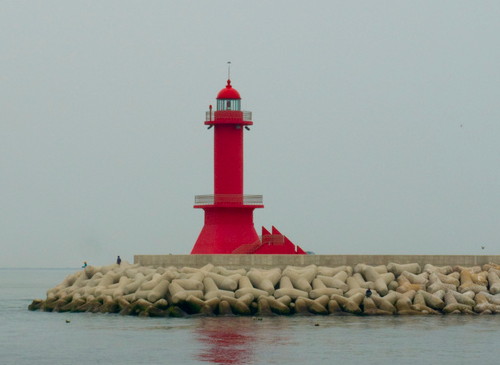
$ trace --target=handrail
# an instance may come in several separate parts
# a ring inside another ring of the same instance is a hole
[[[243,113],[243,120],[246,121],[252,121],[252,112],[250,111],[242,111]]]
[[[262,244],[260,240],[258,240],[250,244],[243,244],[239,246],[234,250],[233,250],[232,254],[251,254],[255,252],[258,248],[262,246]]]
[[[267,235],[259,236],[258,240],[252,243],[248,244],[243,244],[239,246],[234,250],[233,250],[232,254],[251,254],[264,245],[283,245],[285,242],[285,236],[280,234],[271,234]]]
[[[270,235],[265,235],[261,236],[261,238],[262,244],[275,245],[283,245],[285,242],[285,236],[281,234],[268,234]]]
[[[195,195],[195,205],[212,205],[216,204],[231,205],[263,205],[263,195],[254,195],[232,194],[212,194],[210,195]]]
[[[252,111],[235,111],[231,110],[217,111],[211,110],[213,111],[206,111],[205,120],[208,122],[217,120],[236,119],[241,119],[244,121],[252,121]]]

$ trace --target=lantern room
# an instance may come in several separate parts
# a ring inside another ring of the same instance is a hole
[[[217,111],[230,110],[237,111],[241,111],[241,99],[240,95],[238,91],[232,87],[230,80],[228,78],[226,87],[219,92],[217,96]]]

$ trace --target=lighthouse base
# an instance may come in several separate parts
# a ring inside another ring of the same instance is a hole
[[[213,204],[215,205],[195,206],[195,208],[200,208],[204,209],[205,215],[205,221],[204,226],[190,254],[287,254],[302,255],[307,253],[299,246],[294,244],[273,226],[271,232],[262,227],[262,235],[260,238],[255,229],[253,221],[253,209],[263,207],[260,205],[242,205],[230,206]]]
[[[231,254],[237,248],[242,245],[246,245],[260,242],[259,237],[254,227],[253,218],[253,211],[256,206],[221,207],[212,206],[203,206],[205,213],[205,221],[204,226],[190,254]]]

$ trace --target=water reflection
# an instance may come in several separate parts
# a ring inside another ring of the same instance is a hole
[[[499,330],[499,316],[484,317],[478,316],[394,316],[387,317],[329,316],[307,317],[293,316],[291,317],[264,317],[262,321],[246,317],[226,317],[200,318],[196,319],[197,326],[192,332],[197,342],[195,358],[199,361],[217,364],[296,363],[297,351],[313,358],[348,357],[355,356],[368,362],[373,355],[389,357],[396,356],[403,349],[408,353],[418,353],[428,348],[430,344],[440,339],[449,338],[455,331],[480,334],[477,340],[468,339],[469,347],[483,348],[493,338],[487,335]],[[371,339],[370,351],[359,347],[359,343],[367,338]],[[397,343],[397,352],[387,350]],[[488,339],[484,343],[484,334]]]
[[[220,317],[216,318],[211,317],[207,318],[200,318],[197,327],[194,332],[197,341],[205,345],[200,348],[200,352],[196,356],[198,360],[218,364],[245,364],[254,363],[257,356],[256,351],[259,346],[268,344],[272,345],[289,344],[289,338],[287,338],[285,328],[290,325],[289,321],[278,318],[271,320],[267,318],[262,321],[255,318],[243,317]]]
[[[252,362],[256,337],[248,327],[246,318],[202,318],[199,322],[199,326],[195,331],[196,339],[207,346],[201,347],[201,353],[196,357],[200,360],[218,364],[246,364]]]

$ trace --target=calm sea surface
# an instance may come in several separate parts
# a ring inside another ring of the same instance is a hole
[[[243,317],[208,318],[196,317],[178,319],[172,318],[140,318],[106,314],[30,312],[26,308],[34,298],[45,298],[45,291],[53,287],[75,270],[50,269],[0,269],[0,364],[219,364],[394,364],[500,364],[500,315],[488,316],[350,317],[327,316],[287,317],[273,317],[260,320]]]

